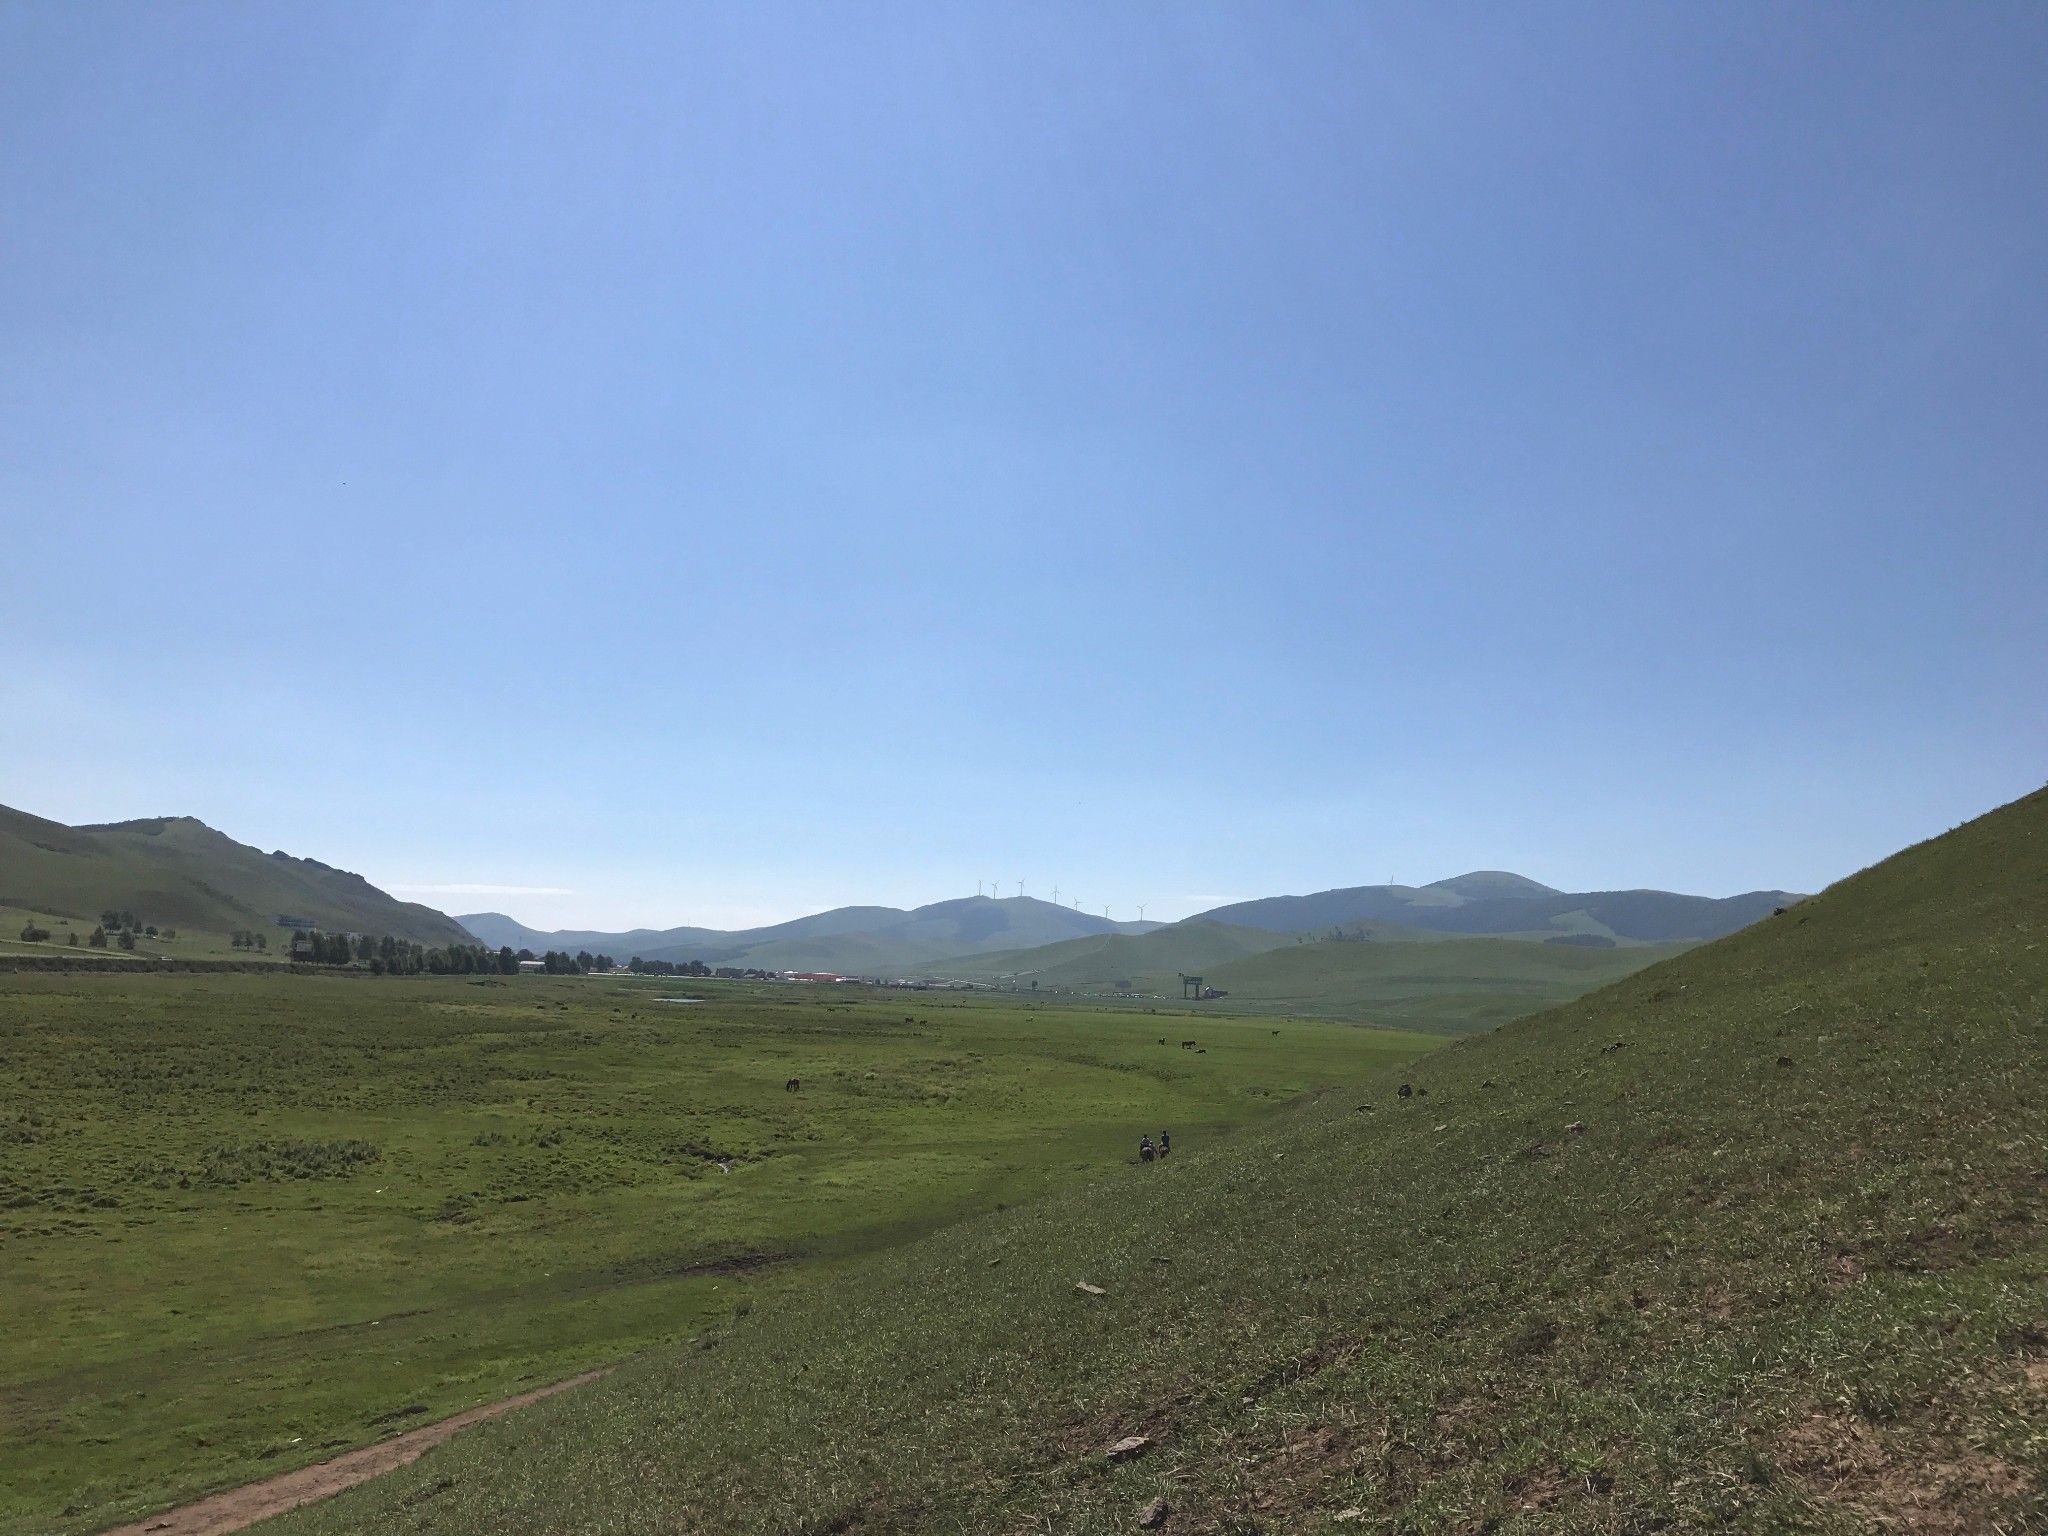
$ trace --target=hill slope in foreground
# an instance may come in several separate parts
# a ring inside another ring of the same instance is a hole
[[[279,915],[300,916],[331,930],[393,935],[426,944],[469,943],[471,937],[451,918],[429,907],[397,900],[356,874],[279,851],[267,855],[187,816],[72,827],[0,806],[0,904],[54,913],[91,925],[103,909],[132,911],[142,922],[222,933],[245,929],[277,933]]]
[[[680,1353],[645,1356],[607,1380],[460,1438],[411,1469],[280,1521],[278,1532],[1130,1531],[1153,1499],[1164,1531],[2038,1531],[2048,1512],[2048,1263],[2043,1177],[2048,1089],[2048,794],[2038,794],[1855,877],[1788,913],[1558,1009],[1457,1044],[1388,1076],[1229,1140],[953,1229],[850,1269],[837,1284],[763,1308]],[[1116,1462],[1106,1449],[1129,1435],[1148,1443]]]

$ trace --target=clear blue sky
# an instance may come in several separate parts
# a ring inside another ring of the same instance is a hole
[[[1168,918],[1231,898],[1507,866],[1563,887],[1811,888],[2040,784],[2048,757],[2048,98],[2042,6],[679,5],[12,4],[0,9],[0,801],[68,821],[191,812],[245,840],[323,857],[456,912],[495,906],[539,925],[762,921],[847,901],[919,903],[1001,879]]]

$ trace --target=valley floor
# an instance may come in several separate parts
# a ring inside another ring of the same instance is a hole
[[[9,1448],[0,1533],[86,1532],[290,1468],[710,1326],[772,1297],[816,1287],[862,1254],[1131,1161],[1139,1131],[1169,1129],[1184,1149],[1434,1046],[1434,1037],[1341,1025],[1073,1007],[970,996],[599,978],[395,978],[239,974],[14,975],[0,992],[0,1077],[21,1090],[0,1114],[0,1312],[33,1324],[0,1333],[0,1427]]]

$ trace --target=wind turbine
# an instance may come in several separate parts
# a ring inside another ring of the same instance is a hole
[[[1144,921],[1145,904],[1138,904],[1139,918],[1140,923]]]
[[[1059,888],[1055,885],[1052,891],[1052,900],[1055,905],[1059,905]]]
[[[1024,895],[1025,881],[1021,877],[1017,882],[1018,890],[1018,894],[1020,898]]]

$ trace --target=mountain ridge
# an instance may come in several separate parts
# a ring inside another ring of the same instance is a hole
[[[974,896],[947,899],[910,909],[867,906],[842,907],[752,929],[719,930],[688,926],[665,929],[536,931],[501,913],[469,913],[456,919],[485,943],[532,949],[587,949],[627,959],[703,962],[763,969],[840,970],[870,975],[919,969],[947,956],[1003,949],[1027,949],[1072,938],[1150,932],[1165,924],[1118,922],[1035,898]]]
[[[397,900],[357,873],[279,850],[265,853],[189,816],[156,817],[70,826],[0,805],[0,904],[37,908],[89,923],[104,909],[131,911],[143,922],[221,933],[238,929],[279,931],[279,917],[306,917],[317,927],[398,937],[433,946],[472,941],[455,919],[428,906]]]
[[[1391,921],[1442,932],[1545,935],[1584,933],[1621,941],[1652,942],[1719,938],[1804,898],[1799,893],[1761,889],[1719,899],[1644,888],[1564,893],[1506,871],[1478,871],[1426,886],[1370,885],[1247,900],[1210,909],[1191,918],[1280,932],[1307,932],[1354,923]]]

